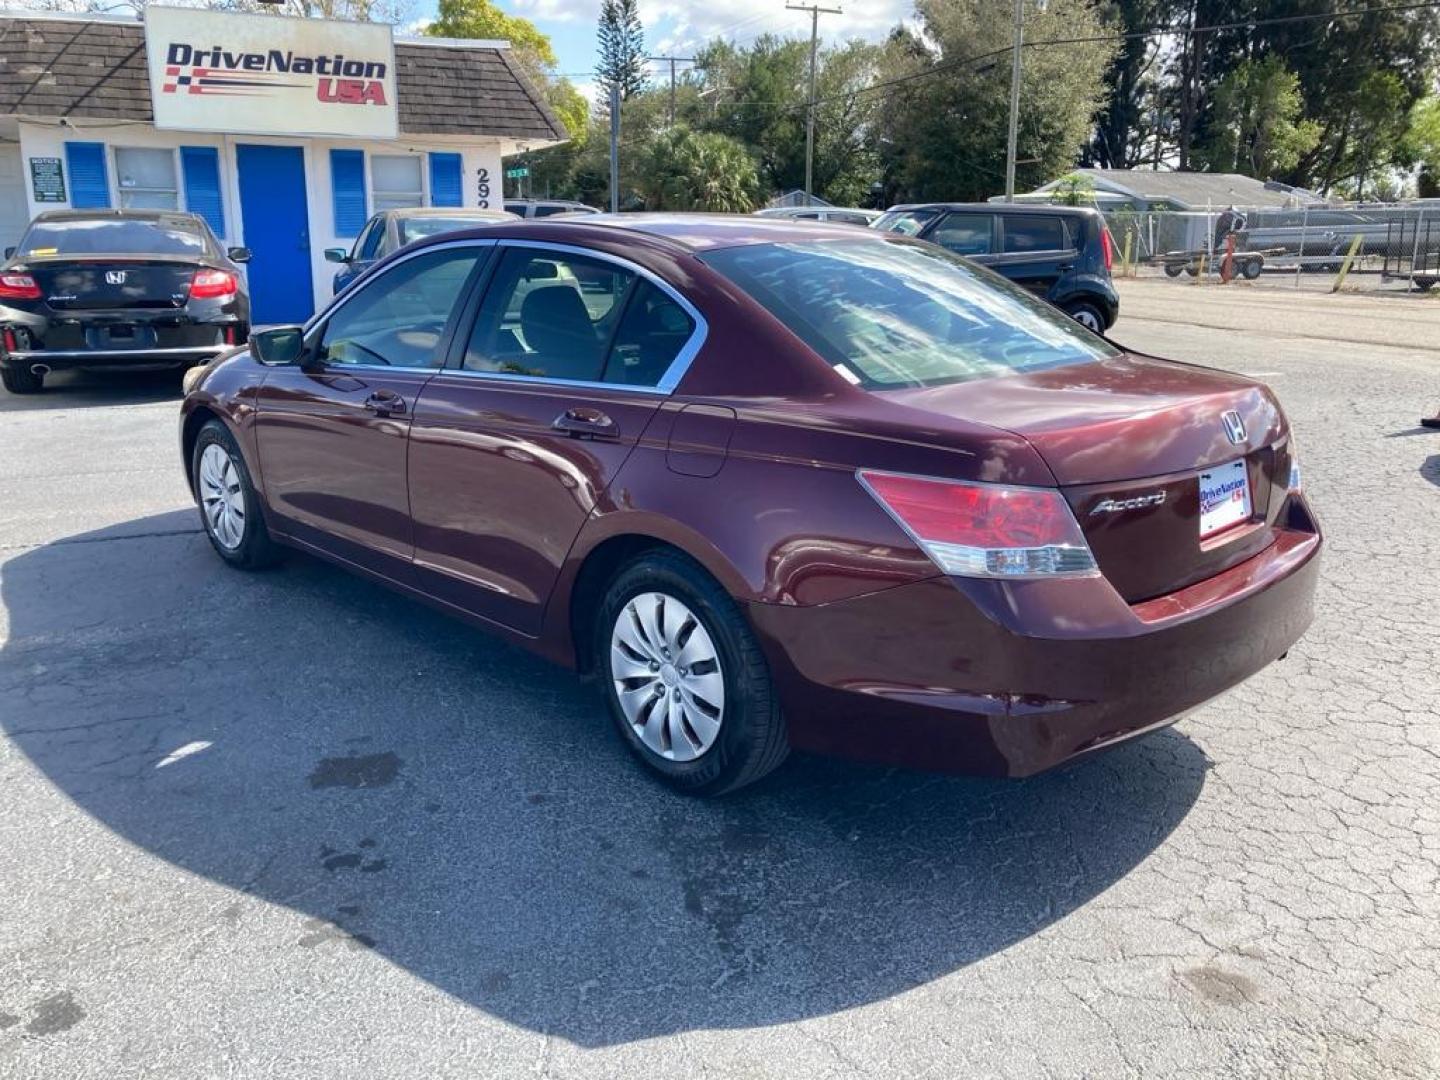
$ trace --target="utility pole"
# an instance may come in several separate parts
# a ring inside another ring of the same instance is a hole
[[[1022,65],[1024,0],[1014,0],[1014,17],[1012,59],[1012,79],[1007,141],[1005,192],[1005,202],[1014,203],[1018,132],[1018,120]],[[1036,0],[1038,10],[1043,12],[1049,0]]]
[[[791,4],[786,5],[787,10],[808,11],[812,17],[812,31],[810,47],[809,84],[806,136],[805,195],[807,206],[811,203],[813,188],[813,167],[814,133],[816,109],[816,72],[818,37],[818,15],[822,13],[831,14],[844,14],[841,8],[826,8],[813,4]]]
[[[672,127],[676,121],[676,98],[677,80],[676,63],[696,63],[696,58],[665,56],[655,56],[647,57],[647,61],[660,62],[668,62],[670,73],[670,107],[669,122]]]
[[[609,101],[610,111],[610,148],[609,171],[610,209],[611,213],[618,213],[619,203],[619,164],[618,159],[620,124],[620,110],[621,100],[619,82],[613,82],[610,87]]]

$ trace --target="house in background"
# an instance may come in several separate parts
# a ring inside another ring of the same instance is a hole
[[[0,16],[0,246],[15,246],[29,218],[46,209],[130,207],[187,210],[203,215],[223,244],[252,249],[247,275],[256,323],[304,321],[330,295],[330,269],[322,258],[325,247],[351,245],[373,212],[415,206],[500,207],[503,155],[565,141],[566,131],[522,73],[504,41],[393,40],[390,26],[149,6],[144,23],[126,17],[32,14]]]
[[[1325,204],[1325,200],[1314,193],[1274,181],[1262,181],[1241,174],[1086,168],[1078,168],[1030,192],[1016,195],[1016,202],[1051,202],[1067,188],[1070,175],[1084,177],[1092,183],[1095,205],[1103,211],[1196,211],[1221,210],[1228,206],[1283,209]],[[1004,201],[1002,195],[989,201]]]

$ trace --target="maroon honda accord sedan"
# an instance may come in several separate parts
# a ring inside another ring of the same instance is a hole
[[[921,242],[839,227],[741,217],[635,215],[499,225],[408,246],[374,268],[305,326],[268,329],[191,380],[182,411],[183,458],[210,542],[224,561],[247,570],[272,563],[282,545],[318,554],[488,628],[598,680],[621,738],[651,770],[683,790],[716,795],[760,778],[795,748],[929,768],[1023,776],[1161,727],[1281,657],[1310,623],[1321,535],[1303,493],[1287,420],[1267,387],[1236,375],[1127,352],[990,272]]]

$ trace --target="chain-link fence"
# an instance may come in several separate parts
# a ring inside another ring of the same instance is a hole
[[[1440,281],[1440,199],[1401,205],[1314,206],[1291,209],[1263,208],[1219,208],[1207,211],[1167,212],[1119,210],[1106,214],[1117,249],[1117,273],[1149,277],[1163,275],[1180,281],[1241,280],[1263,286],[1355,290],[1428,291]]]

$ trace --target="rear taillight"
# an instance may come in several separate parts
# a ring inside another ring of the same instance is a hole
[[[17,345],[16,336],[13,329],[7,327],[0,334],[0,339],[3,339],[3,346],[6,352],[12,353],[17,351]]]
[[[27,274],[13,273],[0,274],[0,299],[10,299],[29,300],[40,299],[41,291],[34,278]]]
[[[1102,226],[1101,236],[1102,240],[1102,250],[1104,265],[1107,272],[1112,270],[1114,259],[1114,241],[1108,227]]]
[[[1068,504],[1057,490],[967,483],[864,470],[858,472],[859,481],[944,572],[960,576],[1016,579],[1097,573],[1095,560]]]
[[[203,269],[196,272],[191,283],[190,298],[217,298],[233,295],[237,290],[237,283],[234,275],[223,270]]]

